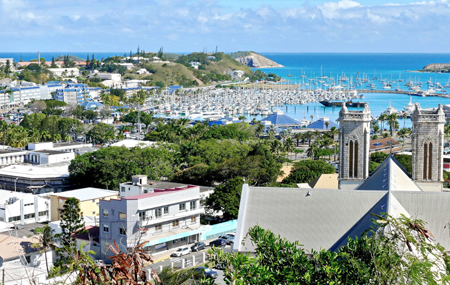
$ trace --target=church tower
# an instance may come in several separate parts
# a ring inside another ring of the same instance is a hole
[[[344,104],[339,114],[339,161],[340,165],[339,170],[339,189],[354,189],[360,185],[369,175],[369,156],[370,130],[371,114],[367,102],[362,111],[349,111]]]
[[[442,191],[443,173],[443,151],[445,114],[441,103],[436,110],[421,110],[420,105],[416,102],[414,110],[411,116],[411,120],[413,125],[412,138],[412,179],[425,191]]]

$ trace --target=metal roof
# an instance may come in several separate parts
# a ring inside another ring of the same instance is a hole
[[[314,122],[307,126],[307,128],[315,129],[319,129],[324,130],[330,129],[333,127],[339,128],[339,127],[335,122],[331,121],[330,121],[328,117],[324,117],[320,118]],[[326,122],[328,122],[328,126],[327,128]]]
[[[79,201],[83,201],[104,198],[112,196],[117,196],[119,191],[115,191],[97,188],[87,187],[89,188],[85,188],[74,190],[51,194],[51,195],[59,197],[63,197],[68,198],[72,197],[78,199]]]
[[[290,117],[286,115],[280,110],[276,110],[272,114],[265,118],[260,121],[269,121],[274,125],[288,126],[292,125],[292,126],[296,125],[300,125],[300,122],[297,120]]]

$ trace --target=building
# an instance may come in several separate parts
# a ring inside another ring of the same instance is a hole
[[[86,232],[75,236],[77,243],[77,248],[81,247],[82,243],[84,243],[83,251],[85,252],[90,251],[94,251],[95,253],[93,256],[94,259],[98,259],[101,255],[100,250],[99,231],[99,227],[97,226],[85,226]]]
[[[402,148],[400,147],[398,142],[394,139],[389,137],[390,138],[384,138],[373,140],[370,141],[370,153],[376,152],[393,153],[402,151]]]
[[[249,228],[258,225],[292,241],[300,241],[304,248],[316,250],[325,249],[335,251],[347,243],[348,238],[358,237],[372,225],[373,214],[382,215],[386,213],[396,218],[402,215],[427,221],[427,228],[434,236],[433,242],[438,243],[448,250],[450,246],[449,223],[448,218],[450,214],[450,193],[442,191],[442,139],[443,109],[441,104],[436,110],[421,110],[417,103],[412,117],[413,123],[413,172],[411,176],[391,154],[385,160],[371,175],[365,178],[368,156],[368,122],[370,122],[370,111],[366,105],[363,111],[349,111],[343,106],[340,115],[340,158],[339,189],[300,189],[253,187],[244,184],[240,204],[236,238],[234,249],[241,252],[251,252],[255,249],[246,236]],[[341,182],[353,182],[346,184]]]
[[[70,161],[58,163],[48,165],[11,165],[0,169],[0,187],[4,189],[23,192],[33,193],[37,194],[37,193],[60,192],[72,187],[69,177],[69,169]]]
[[[122,66],[127,68],[127,70],[129,70],[133,69],[134,65],[131,63],[119,63],[116,65]]]
[[[49,209],[50,211],[50,199],[43,195],[34,195],[30,193],[17,192],[6,190],[0,190],[0,222],[4,222],[22,225],[32,223],[42,223],[50,220]]]
[[[80,208],[83,215],[90,216],[99,216],[99,201],[102,199],[113,199],[117,198],[117,191],[95,188],[83,188],[80,189],[51,194],[51,221],[55,221],[60,220],[62,210],[67,199],[68,198],[76,198],[80,203]]]
[[[85,84],[68,84],[67,86],[61,89],[57,89],[55,92],[54,99],[57,100],[65,102],[65,103],[73,105],[82,104],[83,102],[92,100],[90,95],[88,86]]]
[[[3,273],[2,278],[2,284],[30,284],[29,273],[33,271],[33,280],[35,280],[36,284],[44,284],[48,282],[46,279],[47,274],[46,267],[46,260],[44,254],[46,255],[49,267],[51,267],[53,263],[54,257],[53,251],[49,249],[45,253],[41,253],[39,248],[34,248],[30,245],[36,243],[36,239],[16,237],[5,234],[0,234],[0,255],[3,259],[3,263],[1,267]]]
[[[80,73],[78,68],[48,68],[48,71],[52,72],[53,74],[54,75],[58,77],[76,77],[80,76]]]
[[[102,80],[110,80],[114,82],[119,83],[121,82],[121,74],[117,73],[107,73],[95,72],[93,73],[88,75],[89,78],[94,78],[96,77],[101,79]]]
[[[114,242],[118,244],[121,250],[126,252],[128,247],[133,247],[138,243],[147,242],[145,248],[152,252],[158,252],[195,242],[200,240],[200,214],[204,212],[203,208],[200,203],[200,186],[188,186],[186,187],[147,190],[152,192],[128,196],[123,196],[119,199],[101,200],[100,205],[101,212],[100,219],[100,241],[103,258],[112,254],[108,250],[108,246]],[[146,176],[133,176],[134,184],[147,185]],[[129,189],[125,189],[126,194]],[[135,192],[130,190],[130,194]]]
[[[191,65],[191,67],[195,68],[193,69],[198,69],[201,64],[200,62],[191,61],[189,64]]]
[[[412,146],[412,177],[424,190],[431,191],[442,191],[443,173],[444,133],[445,115],[442,104],[435,110],[422,110],[417,102],[411,117],[413,125],[413,130],[411,138]]]
[[[339,114],[339,120],[340,124],[339,133],[339,156],[340,166],[339,173],[340,189],[354,189],[369,176],[369,152],[371,115],[367,103],[362,111],[349,111],[344,103]]]
[[[242,80],[245,74],[245,72],[241,70],[234,70],[229,73],[229,74],[233,79],[238,80]]]
[[[322,117],[308,125],[307,128],[311,129],[324,130],[324,131],[329,130],[333,127],[339,128],[339,126],[335,123],[332,121],[330,121],[328,117]]]
[[[8,61],[9,61],[11,67],[13,66],[14,60],[13,58],[0,58],[0,66],[6,66]]]

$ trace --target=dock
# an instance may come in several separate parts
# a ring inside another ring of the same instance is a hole
[[[421,92],[413,91],[401,90],[403,91],[387,90],[380,90],[364,89],[360,89],[362,90],[358,90],[358,92],[365,93],[381,93],[400,94],[404,94],[414,96],[421,96],[423,95],[423,91]],[[439,93],[430,93],[425,96],[426,97],[436,97],[449,98],[450,96],[449,94]]]

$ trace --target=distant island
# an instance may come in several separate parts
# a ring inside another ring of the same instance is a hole
[[[233,53],[229,54],[229,56],[233,58],[237,61],[241,63],[246,65],[251,68],[275,68],[284,67],[283,65],[279,64],[268,58],[262,55],[252,51],[240,51]]]
[[[446,73],[450,73],[450,63],[432,63],[434,64],[429,64],[422,68],[423,69],[418,70],[418,72],[427,72]]]

